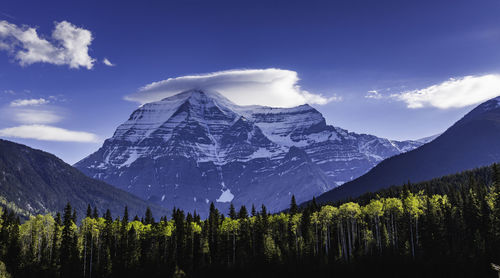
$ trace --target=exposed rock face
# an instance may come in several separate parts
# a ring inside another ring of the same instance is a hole
[[[120,188],[169,208],[174,206],[205,215],[212,201],[225,212],[231,201],[236,206],[265,204],[272,212],[288,207],[292,193],[299,202],[304,201],[364,174],[383,159],[420,146],[422,142],[412,141],[398,142],[370,135],[351,133],[340,128],[327,125],[321,113],[307,104],[292,108],[274,108],[258,106],[238,106],[217,93],[192,90],[155,102],[146,104],[133,112],[128,121],[119,126],[112,138],[108,139],[98,151],[74,165],[91,177],[103,180]]]

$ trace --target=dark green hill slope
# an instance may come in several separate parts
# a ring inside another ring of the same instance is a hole
[[[320,202],[334,201],[352,197],[356,197],[366,192],[373,192],[394,185],[401,185],[409,181],[413,183],[451,174],[474,168],[488,165],[500,161],[500,98],[495,98],[484,103],[475,108],[436,139],[414,150],[386,159],[364,175],[354,180],[323,194],[316,199]]]
[[[79,216],[83,216],[88,204],[96,206],[101,214],[108,208],[114,217],[122,214],[125,206],[128,206],[130,216],[143,215],[149,204],[142,200],[126,192],[100,181],[89,178],[73,167],[67,164],[54,155],[19,144],[4,140],[0,140],[0,194],[6,201],[14,204],[19,208],[33,214],[53,212],[61,212],[68,201],[79,212]],[[150,206],[157,217],[167,213],[165,209],[154,206]]]

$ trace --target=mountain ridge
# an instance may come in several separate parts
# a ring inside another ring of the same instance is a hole
[[[323,194],[316,199],[320,202],[334,201],[358,196],[366,192],[372,192],[382,188],[412,182],[418,182],[474,168],[488,165],[500,161],[500,147],[497,143],[500,138],[500,98],[496,97],[477,106],[435,139],[419,148],[387,159],[359,178]]]
[[[88,204],[99,209],[100,215],[109,209],[115,217],[122,214],[126,205],[131,215],[143,215],[149,205],[154,213],[158,216],[168,213],[166,209],[160,208],[152,204],[148,204],[144,201],[126,192],[100,181],[89,178],[79,171],[53,155],[24,145],[0,139],[0,195],[10,202],[32,214],[61,212],[68,201],[79,213],[82,217]]]

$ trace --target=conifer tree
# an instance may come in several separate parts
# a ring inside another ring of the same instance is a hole
[[[52,236],[51,265],[52,268],[57,268],[57,266],[60,262],[60,249],[59,247],[60,235],[59,235],[62,224],[61,214],[57,212],[55,220],[53,232]]]
[[[116,265],[118,269],[117,274],[120,276],[125,276],[125,272],[128,267],[129,257],[129,244],[128,240],[129,236],[128,231],[128,225],[129,219],[128,208],[129,207],[125,206],[123,215],[119,228],[120,232],[119,233],[119,239],[120,239],[116,256],[115,255],[114,265]]]
[[[236,219],[237,217],[235,209],[233,203],[230,204],[229,213],[229,217],[232,219]]]
[[[316,201],[316,199],[314,195],[313,197],[310,205],[312,210],[313,211],[317,211],[319,207]]]
[[[74,221],[72,222],[76,224],[77,222],[78,217],[77,219],[77,212],[75,207],[73,210],[73,212],[71,218],[72,221]]]
[[[126,226],[127,225],[129,220],[128,207],[126,206],[125,205],[124,212],[122,219],[122,226]]]
[[[77,240],[75,232],[73,228],[75,224],[74,220],[76,213],[75,211],[72,212],[72,208],[69,202],[64,209],[63,222],[63,226],[61,244],[61,256],[60,260],[61,266],[61,277],[74,277],[77,268],[78,262]]]
[[[493,182],[490,195],[491,202],[493,206],[491,210],[491,233],[490,231],[491,236],[492,246],[491,246],[493,250],[500,250],[500,169],[496,163],[492,165],[493,178]],[[496,253],[494,251],[490,254],[496,262],[500,260],[500,254]]]
[[[5,261],[9,267],[10,272],[15,278],[20,271],[21,263],[21,256],[22,248],[20,240],[20,236],[19,229],[20,221],[19,217],[14,216],[13,211],[11,218],[16,218],[11,223],[9,231],[7,251],[5,257]]]
[[[149,224],[153,224],[154,222],[154,220],[151,209],[148,206],[145,213],[145,221],[144,221],[146,225]]]
[[[186,239],[186,227],[184,223],[184,213],[182,210],[178,209],[176,210],[175,210],[172,216],[173,220],[174,220],[176,229],[175,229],[174,233],[176,244],[176,256],[177,260],[183,264],[185,263]],[[182,268],[186,265],[181,265]]]
[[[298,207],[296,203],[295,197],[293,194],[291,198],[290,209],[290,214],[292,215],[296,215],[294,214],[298,213]]]
[[[88,204],[86,212],[86,217],[90,217],[88,218],[92,217],[92,212],[90,204]]]
[[[99,217],[98,211],[97,207],[94,207],[92,215],[93,220],[94,219],[98,219]]]
[[[218,237],[219,217],[219,213],[212,202],[210,206],[209,216],[208,221],[208,242],[210,253],[210,259],[213,263],[214,262],[218,259],[218,250],[219,252],[218,245]]]
[[[248,218],[248,213],[246,207],[243,205],[242,205],[239,211],[238,216],[239,219],[244,219]]]
[[[110,211],[111,210],[107,209],[105,214],[104,215],[104,219],[105,219],[107,223],[111,223],[113,220],[112,221],[112,216]]]

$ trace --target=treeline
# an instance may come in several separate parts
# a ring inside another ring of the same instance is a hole
[[[0,213],[0,259],[13,277],[207,277],[271,277],[335,276],[436,277],[495,277],[495,273],[489,269],[489,262],[500,263],[500,172],[497,165],[476,171],[489,171],[488,178],[491,182],[480,180],[473,174],[466,175],[452,186],[446,182],[436,182],[434,186],[408,185],[347,202],[320,206],[313,202],[304,208],[299,208],[292,197],[290,209],[286,213],[270,214],[264,205],[258,209],[242,207],[237,210],[232,206],[226,216],[211,205],[209,217],[204,221],[197,215],[175,209],[170,217],[154,219],[149,209],[143,217],[129,217],[126,207],[122,218],[113,218],[109,210],[102,215],[89,206],[84,219],[77,223],[77,214],[68,203],[62,215],[38,215],[21,224],[15,213],[4,209]],[[447,194],[436,194],[440,189]],[[0,277],[3,268],[0,262]]]

